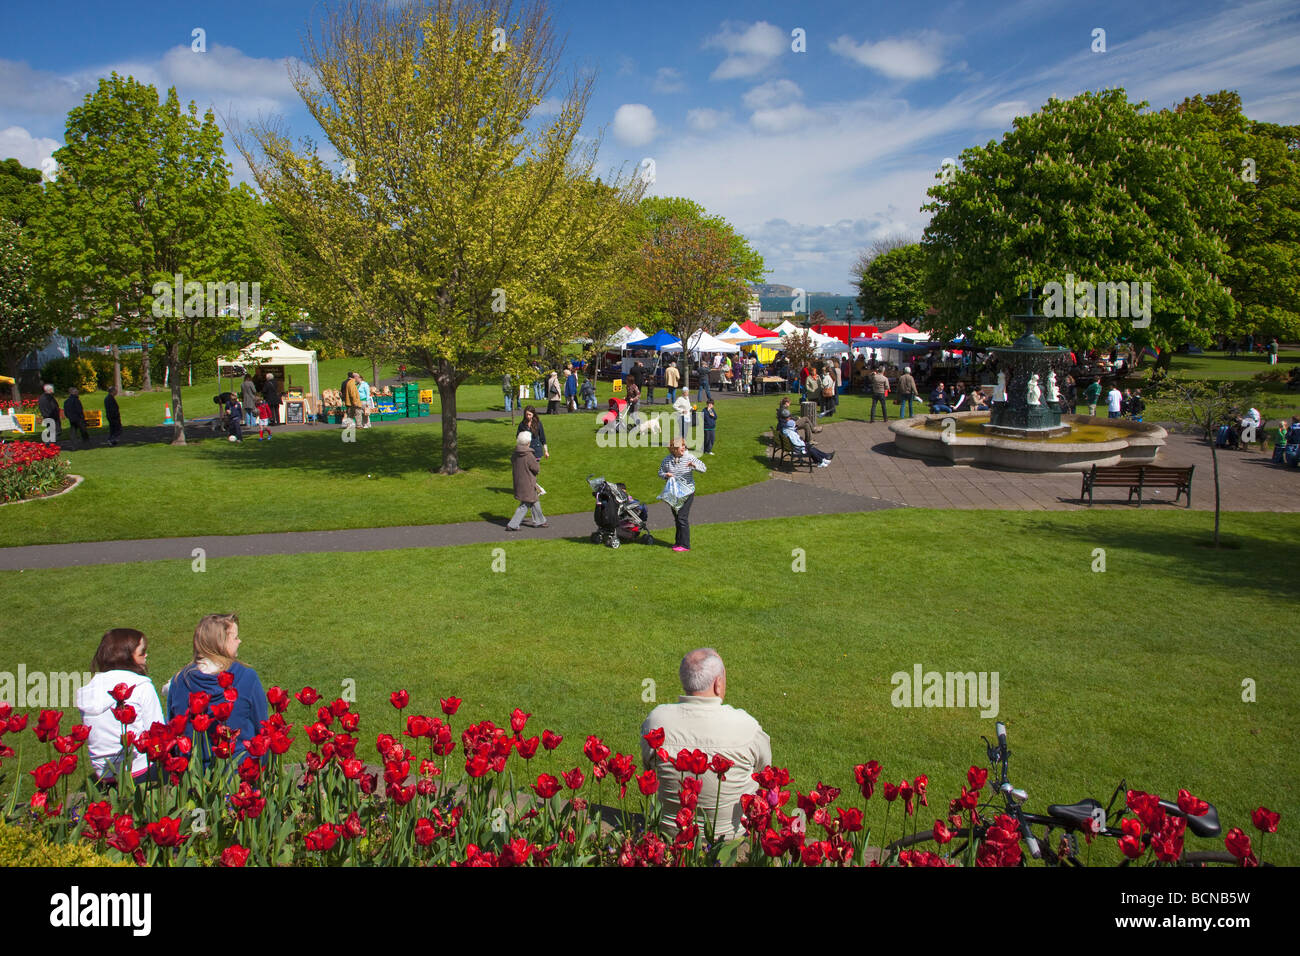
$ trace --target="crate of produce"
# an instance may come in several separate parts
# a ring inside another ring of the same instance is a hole
[[[421,417],[427,416],[431,414],[431,405],[428,403],[418,403],[418,415]]]

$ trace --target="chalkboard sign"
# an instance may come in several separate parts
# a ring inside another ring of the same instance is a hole
[[[289,401],[285,403],[286,417],[286,424],[302,424],[305,420],[305,402],[301,401]]]

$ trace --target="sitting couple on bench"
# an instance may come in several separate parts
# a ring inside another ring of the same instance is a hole
[[[812,443],[811,438],[812,424],[805,416],[797,419],[790,413],[790,399],[786,397],[781,400],[777,413],[777,432],[778,442],[782,439],[787,441],[797,454],[808,458],[819,467],[828,467],[835,452],[825,453],[818,449]],[[804,433],[802,438],[798,432],[801,427]]]

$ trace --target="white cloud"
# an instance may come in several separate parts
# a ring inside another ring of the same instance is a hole
[[[52,139],[32,136],[24,127],[11,126],[0,131],[0,159],[15,158],[23,165],[30,168],[40,169],[42,161],[52,155],[53,151],[59,148],[62,144]]]
[[[780,108],[756,110],[751,117],[751,122],[755,129],[764,133],[776,134],[790,132],[806,127],[817,119],[817,115],[801,103],[794,103]]]
[[[943,50],[947,41],[943,36],[933,31],[923,31],[910,37],[886,38],[875,43],[865,42],[859,44],[847,35],[840,36],[830,46],[832,52],[876,71],[891,79],[904,80],[915,80],[933,77],[939,73],[943,65]]]
[[[712,74],[710,79],[721,80],[753,76],[762,72],[779,56],[789,49],[790,37],[779,28],[765,21],[760,21],[743,28],[739,24],[728,22],[723,24],[720,32],[706,39],[703,46],[707,48],[722,48],[728,55]]]
[[[730,120],[730,113],[723,111],[707,108],[700,108],[687,111],[687,124],[690,129],[701,132],[706,132],[716,129]]]
[[[684,92],[687,88],[680,71],[674,68],[664,67],[658,69],[652,88],[656,93],[667,94]]]
[[[553,96],[541,100],[533,109],[532,115],[538,117],[550,116],[559,114],[564,104],[563,98]]]
[[[997,103],[979,113],[977,117],[978,124],[986,127],[1009,128],[1016,117],[1033,113],[1035,108],[1024,100],[1011,100]]]
[[[639,146],[649,143],[659,134],[653,110],[642,104],[624,104],[617,109],[613,122],[613,134],[619,142],[629,146]]]
[[[742,100],[746,108],[753,110],[770,109],[786,105],[802,97],[802,89],[795,83],[787,79],[780,79],[770,81],[753,88],[745,93]]]

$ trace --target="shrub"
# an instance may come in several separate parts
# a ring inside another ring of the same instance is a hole
[[[131,865],[124,861],[114,861],[95,852],[91,846],[84,844],[52,844],[42,834],[22,829],[0,822],[0,868],[17,867],[126,867]]]
[[[89,357],[95,372],[97,386],[99,390],[106,390],[114,384],[114,363],[111,355],[94,354]],[[137,386],[139,378],[139,364],[138,356],[129,353],[120,357],[122,384],[124,390],[133,391]]]
[[[0,502],[10,502],[53,492],[59,490],[67,480],[69,465],[67,460],[59,457],[61,452],[59,445],[47,445],[35,442],[14,442],[0,446]]]
[[[1254,381],[1266,383],[1275,382],[1285,382],[1289,378],[1286,370],[1279,366],[1273,366],[1252,376]]]
[[[96,369],[91,360],[83,356],[53,359],[42,368],[41,375],[43,381],[54,385],[56,391],[65,393],[74,386],[83,392],[92,392],[96,389],[97,381]]]

